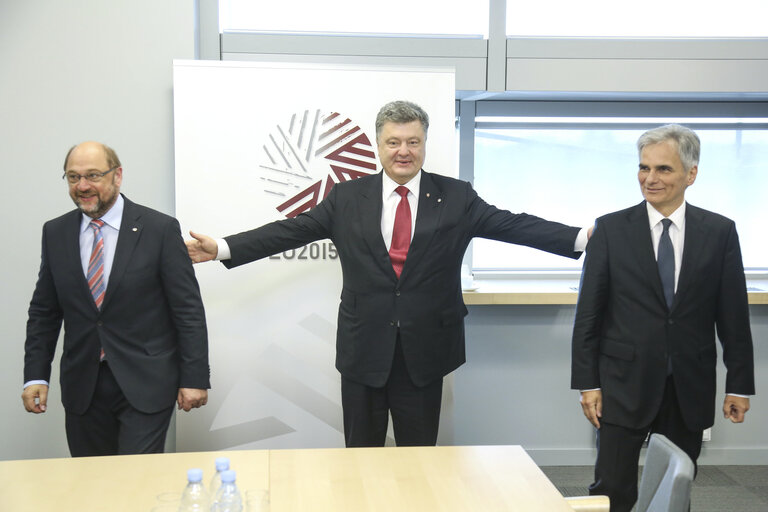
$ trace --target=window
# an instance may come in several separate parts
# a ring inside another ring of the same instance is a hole
[[[391,0],[385,3],[350,0],[329,0],[322,2],[314,0],[299,0],[287,2],[240,0],[220,0],[220,31],[244,31],[327,34],[412,35],[487,37],[489,13],[488,0],[424,0],[416,2],[409,0]]]
[[[526,2],[518,0],[507,0],[506,17],[506,32],[508,36],[607,37],[641,38],[650,37],[683,38],[701,38],[714,37],[737,38],[768,37],[768,4],[763,0],[738,0],[725,4],[718,0],[647,0],[640,4],[620,2],[613,0],[584,0],[576,3],[571,0],[555,0],[547,2]]]
[[[488,203],[517,212],[523,212],[578,226],[590,226],[598,216],[637,204],[643,199],[636,179],[638,160],[635,141],[648,128],[676,121],[695,129],[702,144],[698,178],[685,193],[689,203],[724,215],[734,220],[739,233],[745,268],[768,268],[768,242],[765,237],[764,219],[768,217],[768,203],[763,192],[768,190],[768,119],[674,119],[622,118],[590,119],[541,117],[519,118],[478,118],[475,136],[475,189]],[[526,248],[483,239],[474,239],[472,259],[474,270],[579,270],[582,263]]]

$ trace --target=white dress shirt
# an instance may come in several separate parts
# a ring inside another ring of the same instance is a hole
[[[104,246],[103,250],[104,268],[104,275],[105,289],[108,284],[108,280],[110,275],[115,253],[124,207],[124,201],[122,196],[118,195],[116,202],[100,219],[105,223],[101,230]],[[86,276],[89,262],[92,251],[94,238],[94,231],[89,226],[92,219],[83,213],[81,221],[79,243],[80,241],[80,254],[83,271]]]
[[[382,236],[388,252],[390,250],[397,207],[402,197],[395,190],[400,185],[390,178],[386,173],[382,173],[383,178],[382,187],[382,204],[381,227]],[[409,190],[407,197],[411,212],[411,240],[413,239],[417,214],[420,186],[420,182],[422,174],[420,170],[411,180],[404,185]]]

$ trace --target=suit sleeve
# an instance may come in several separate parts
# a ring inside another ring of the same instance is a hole
[[[41,262],[37,281],[29,307],[26,331],[24,366],[24,383],[33,380],[45,380],[50,382],[51,367],[61,327],[63,315],[59,302],[47,256],[47,239],[44,226],[42,240]]]
[[[581,256],[581,252],[574,252],[574,246],[580,228],[546,220],[535,216],[523,213],[516,214],[490,205],[480,198],[470,184],[466,183],[466,189],[468,209],[467,213],[471,221],[473,228],[472,236],[486,238],[530,247],[562,256],[577,259]]]
[[[739,241],[735,225],[730,223],[720,281],[716,323],[717,331],[723,350],[723,358],[727,371],[725,393],[751,395],[755,393],[753,352],[753,347],[750,327],[748,299],[746,289],[746,283]]]
[[[177,335],[178,348],[180,356],[180,376],[179,387],[202,389],[210,389],[209,372],[207,327],[204,309],[197,280],[182,237],[178,221],[174,219],[165,226],[160,274],[165,295],[167,299]]]
[[[231,259],[221,261],[228,268],[232,268],[255,261],[259,259],[285,251],[303,246],[311,242],[333,237],[333,218],[338,187],[334,186],[327,197],[314,208],[293,218],[272,222],[258,228],[224,238],[231,249]]]
[[[600,350],[600,334],[609,292],[608,248],[606,230],[598,221],[588,244],[582,273],[572,340],[571,388],[580,390],[601,388],[598,363]]]

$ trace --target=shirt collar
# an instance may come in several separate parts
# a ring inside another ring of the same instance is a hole
[[[118,231],[120,230],[121,223],[124,206],[124,200],[122,194],[118,194],[115,204],[100,218],[107,225]],[[90,223],[92,218],[82,213],[81,220],[81,232],[85,231]]]
[[[382,172],[382,189],[383,197],[386,198],[390,196],[400,184],[391,179],[385,172]],[[420,180],[423,172],[420,170],[409,182],[403,185],[408,188],[410,193],[417,197],[418,197],[420,186]]]
[[[684,225],[686,207],[686,203],[685,201],[671,214],[668,217],[677,228],[681,230]],[[646,202],[647,211],[648,215],[650,228],[652,229],[664,219],[665,217],[653,207],[650,203]]]

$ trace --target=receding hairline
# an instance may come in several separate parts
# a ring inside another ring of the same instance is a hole
[[[68,163],[70,157],[73,151],[82,146],[91,144],[99,146],[103,153],[108,166],[110,169],[114,167],[121,167],[121,163],[114,149],[103,143],[96,141],[84,141],[71,147],[66,154],[62,170],[67,171]]]

